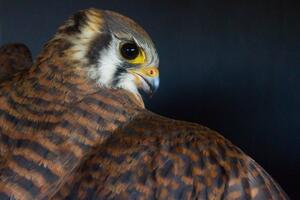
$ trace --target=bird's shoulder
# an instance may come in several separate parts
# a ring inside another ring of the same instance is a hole
[[[170,152],[173,152],[175,147],[181,147],[184,152],[186,150],[192,152],[193,147],[195,152],[201,152],[206,154],[210,151],[215,151],[214,155],[218,155],[225,158],[225,153],[229,153],[235,155],[243,154],[243,152],[220,134],[217,132],[205,126],[195,123],[173,119],[159,115],[149,111],[145,110],[138,115],[132,120],[116,131],[116,136],[110,140],[118,140],[119,138],[124,141],[125,138],[132,139],[140,144],[147,144],[158,149],[164,148],[166,149],[170,148]],[[135,142],[129,142],[132,146]]]

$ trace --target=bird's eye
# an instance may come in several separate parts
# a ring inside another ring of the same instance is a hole
[[[120,49],[121,54],[124,58],[128,60],[132,60],[138,57],[139,55],[139,50],[138,46],[134,43],[126,43],[122,45]]]

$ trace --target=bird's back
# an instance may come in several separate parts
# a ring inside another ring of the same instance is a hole
[[[62,199],[66,198],[77,199],[289,199],[280,187],[258,164],[230,142],[214,131],[200,125],[186,122],[173,120],[145,111],[140,114],[130,123],[118,130],[116,134],[102,146],[96,149],[74,174],[70,176],[67,182],[56,195],[54,199]]]

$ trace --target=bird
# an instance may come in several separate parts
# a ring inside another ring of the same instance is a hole
[[[12,43],[10,44],[2,45],[0,48],[0,82],[1,82],[12,79],[13,76],[17,73],[21,73],[22,71],[26,71],[32,66],[33,62],[31,51],[29,49],[25,44],[21,43]]]
[[[199,124],[171,119],[150,111],[145,107],[141,92],[151,95],[159,88],[159,58],[155,46],[150,37],[143,28],[131,19],[114,11],[91,9],[78,11],[62,24],[52,39],[47,42],[31,67],[25,72],[19,73],[10,81],[3,82],[0,86],[0,199],[288,199],[287,195],[279,185],[262,167],[235,145],[215,131]]]

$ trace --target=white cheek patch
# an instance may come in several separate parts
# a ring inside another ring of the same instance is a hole
[[[112,80],[113,81],[115,73],[117,69],[117,67],[121,62],[117,56],[118,55],[114,48],[112,48],[110,47],[109,49],[104,51],[99,59],[99,63],[98,67],[100,76],[100,83],[107,85],[111,84]]]
[[[114,80],[114,76],[118,66],[122,63],[118,56],[117,48],[115,48],[117,45],[115,40],[113,40],[110,44],[107,49],[103,49],[100,53],[101,54],[97,63],[97,65],[90,69],[88,73],[91,78],[95,80],[99,85],[110,86],[113,80]]]

